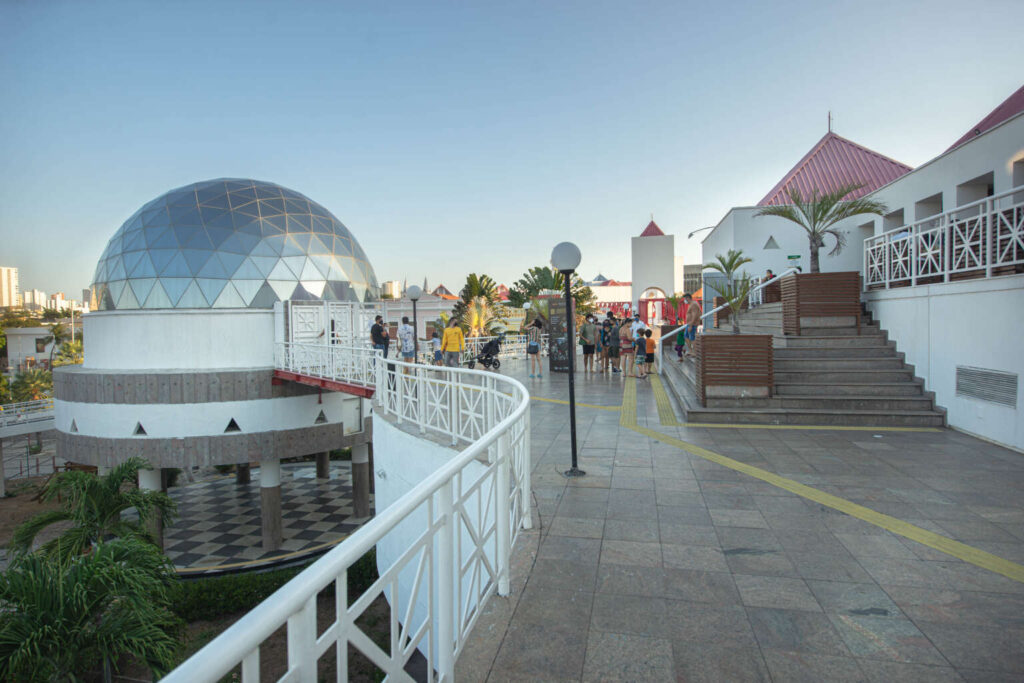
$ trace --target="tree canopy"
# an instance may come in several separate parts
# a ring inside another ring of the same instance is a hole
[[[562,273],[549,266],[538,266],[529,269],[509,290],[509,302],[512,306],[521,307],[545,290],[553,290],[561,293],[564,288],[564,279]],[[596,296],[578,275],[574,274],[570,284],[570,288],[578,314],[585,315],[594,311],[595,307]]]

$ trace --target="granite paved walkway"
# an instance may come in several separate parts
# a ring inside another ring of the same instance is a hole
[[[492,599],[458,663],[458,680],[775,681],[1024,681],[1024,584],[680,448],[672,439],[692,444],[995,555],[1012,568],[1024,563],[1024,456],[950,430],[913,431],[696,428],[663,425],[650,381],[636,381],[637,428],[622,424],[619,411],[627,381],[617,375],[577,375],[577,401],[595,406],[577,409],[582,479],[566,480],[560,473],[569,466],[568,407],[555,401],[568,395],[565,375],[528,379],[524,363],[509,361],[501,370],[523,380],[533,393],[532,432],[535,531],[525,534],[515,549],[512,597]]]

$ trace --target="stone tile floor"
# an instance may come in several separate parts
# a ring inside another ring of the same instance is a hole
[[[524,533],[514,552],[512,596],[491,598],[457,665],[459,680],[780,681],[1024,681],[1024,584],[692,453],[659,438],[678,439],[891,516],[1015,563],[1024,563],[1024,456],[951,430],[912,431],[701,428],[661,425],[650,380],[626,380],[619,375],[576,375],[577,401],[582,404],[577,411],[580,464],[588,476],[569,480],[560,473],[569,467],[568,406],[550,401],[568,397],[565,374],[529,380],[524,362],[508,361],[501,372],[520,378],[532,392],[532,440],[535,531]],[[627,381],[636,382],[638,428],[652,430],[648,435],[620,423],[619,411]]]

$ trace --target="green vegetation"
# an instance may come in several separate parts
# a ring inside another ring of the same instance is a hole
[[[524,303],[529,302],[545,290],[553,290],[561,293],[564,289],[564,281],[562,273],[549,266],[540,266],[531,268],[509,289],[509,303],[516,307],[522,307]],[[595,310],[594,304],[596,297],[590,288],[585,285],[580,277],[574,274],[572,278],[570,289],[575,303],[577,315],[585,315]]]
[[[816,189],[807,199],[803,198],[799,190],[795,188],[788,190],[791,204],[768,206],[758,211],[754,216],[776,216],[790,221],[802,228],[806,233],[809,241],[810,255],[810,273],[819,273],[819,251],[824,245],[825,236],[832,236],[835,240],[835,245],[829,253],[830,256],[839,254],[846,245],[845,234],[833,227],[836,223],[852,216],[864,214],[883,215],[889,210],[884,203],[863,197],[842,202],[843,197],[861,188],[860,184],[850,183],[842,186],[829,193],[819,194]]]
[[[29,551],[37,535],[48,526],[60,522],[71,521],[74,525],[60,536],[42,545],[40,551],[44,556],[69,558],[86,553],[99,542],[110,537],[133,539],[153,543],[153,539],[144,526],[149,520],[157,518],[167,525],[172,520],[176,509],[174,502],[165,494],[158,491],[142,490],[137,485],[138,470],[150,467],[143,459],[133,458],[111,469],[109,474],[101,477],[82,471],[63,472],[52,478],[43,493],[43,500],[59,499],[60,508],[42,513],[25,522],[15,530],[10,547],[23,554]],[[135,507],[139,518],[138,522],[122,519],[122,513]]]
[[[469,337],[498,335],[506,322],[502,304],[498,296],[496,283],[490,276],[471,273],[467,278],[466,283],[460,292],[460,299],[453,308],[452,316],[459,321],[459,325]]]
[[[741,273],[738,280],[735,274],[741,266],[752,262],[752,259],[744,256],[742,250],[729,249],[725,256],[717,253],[714,261],[704,265],[704,270],[712,270],[722,273],[725,277],[725,286],[720,290],[731,312],[732,332],[739,335],[739,315],[750,292],[756,284],[746,273]]]
[[[52,364],[55,367],[67,365],[83,364],[83,343],[80,339],[74,341],[68,341],[62,344],[58,353]]]
[[[88,554],[15,554],[8,570],[0,575],[0,679],[15,681],[79,681],[84,674],[102,666],[107,680],[121,657],[130,654],[148,665],[159,676],[173,666],[181,623],[170,610],[172,587],[177,579],[170,564],[156,547],[133,537],[95,544]]]
[[[52,373],[48,370],[38,369],[29,369],[16,375],[14,381],[10,387],[11,398],[16,402],[24,402],[38,400],[45,398],[51,395],[53,387]]]

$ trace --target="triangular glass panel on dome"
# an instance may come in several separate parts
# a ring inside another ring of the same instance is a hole
[[[312,231],[312,224],[310,215],[288,213],[288,233],[307,233]]]
[[[108,279],[113,280],[125,279],[127,275],[122,258],[119,256],[112,259],[108,262]]]
[[[159,281],[171,302],[172,306],[176,307],[181,296],[192,281],[192,278],[176,277],[160,277]]]
[[[171,206],[168,210],[171,220],[172,226],[201,225],[202,219],[197,206],[194,204],[190,206]]]
[[[307,254],[330,255],[332,252],[321,238],[315,234],[311,234],[309,245],[307,248]],[[331,242],[331,238],[326,238],[327,242]]]
[[[304,255],[300,256],[284,256],[281,260],[286,264],[293,274],[296,279],[301,279],[301,275],[305,266],[307,259]]]
[[[305,254],[309,253],[309,249],[310,241],[312,237],[312,233],[308,232],[303,233],[293,233],[289,235],[289,238],[294,240],[296,244],[298,244],[304,255]]]
[[[197,277],[207,278],[228,279],[232,273],[226,269],[219,257],[224,254],[219,254],[210,258],[196,274]]]
[[[177,308],[208,308],[210,304],[205,297],[197,283],[193,280],[181,296],[176,305]]]
[[[335,288],[331,282],[325,282],[324,288],[320,296],[322,300],[329,301],[339,301]]]
[[[115,280],[108,283],[108,287],[111,299],[114,302],[118,301],[120,298],[126,285],[126,280]]]
[[[334,235],[334,227],[330,219],[314,215],[312,219],[313,232],[322,233],[326,235]]]
[[[126,232],[129,232],[141,229],[142,225],[142,218],[140,213],[136,212],[123,226]]]
[[[153,287],[156,282],[155,278],[150,277],[148,278],[134,278],[130,281],[130,285],[138,302],[145,302],[147,299]]]
[[[195,194],[198,204],[205,205],[225,196],[226,192],[222,185],[210,185],[195,188]]]
[[[213,308],[242,308],[246,307],[244,303],[231,283],[227,283],[213,305]]]
[[[196,282],[201,290],[206,300],[212,304],[217,300],[228,281],[225,279],[203,278],[196,278]]]
[[[286,211],[290,214],[310,214],[310,201],[297,198],[288,198],[285,203]]]
[[[199,273],[205,264],[213,256],[213,251],[207,249],[203,250],[193,249],[183,249],[181,253],[188,265],[190,274],[195,274]]]
[[[232,279],[263,279],[267,276],[260,271],[258,267],[252,262],[250,258],[246,258],[233,274]],[[244,299],[244,294],[240,288],[239,292],[242,293]]]
[[[267,236],[274,235],[283,234],[286,230],[287,221],[286,216],[282,215],[278,215],[264,216],[262,224],[263,231],[263,235]]]
[[[162,309],[173,308],[171,302],[159,281],[158,280],[153,287],[143,306],[146,309]]]
[[[225,252],[218,252],[217,256],[220,260],[229,279],[242,263],[245,259],[245,255]]]
[[[224,186],[227,191],[236,191],[253,187],[253,182],[239,179],[226,179],[224,182]]]
[[[332,254],[343,256],[349,256],[353,255],[352,249],[351,240],[345,237],[341,237],[335,236]]]
[[[218,212],[208,218],[204,213],[204,224],[207,229],[211,229],[215,228],[233,231],[235,226],[233,213],[229,212]]]
[[[207,227],[206,230],[214,249],[218,249],[233,233],[233,228],[211,227]]]
[[[235,208],[233,209],[236,225],[246,221],[249,218],[260,218],[259,207],[257,202],[251,202]]]
[[[263,279],[239,279],[237,276],[231,281],[247,307],[265,282]]]
[[[319,298],[312,294],[299,283],[295,286],[293,291],[289,298],[289,299],[301,301],[316,300]]]
[[[272,287],[279,300],[286,300],[290,298],[293,291],[295,290],[296,284],[294,280],[268,280],[268,284]]]
[[[255,190],[251,185],[240,189],[231,189],[229,195],[233,207],[236,207],[246,203],[255,201],[257,199]]]
[[[279,257],[273,256],[261,256],[255,255],[255,249],[252,255],[248,256],[248,260],[252,261],[260,272],[262,278],[267,278],[279,261]]]
[[[108,287],[102,286],[100,289],[98,296],[100,303],[100,310],[114,310],[114,303]]]
[[[205,228],[201,227],[197,227],[194,235],[181,245],[183,249],[196,249],[211,250],[213,249],[213,245]]]
[[[293,287],[296,279],[297,279],[295,275],[287,266],[283,261],[283,259],[279,259],[278,263],[274,267],[270,274],[266,276],[268,280],[273,280],[290,281]]]
[[[263,237],[263,241],[275,254],[280,255],[283,251],[286,238],[285,234],[273,235]]]
[[[218,208],[202,206],[200,212],[203,225],[208,227],[212,225],[217,225],[220,220],[219,225],[224,226],[223,220],[226,216],[230,221],[230,211],[225,208]]]
[[[159,275],[162,277],[188,277],[193,274],[180,251],[174,253],[170,261],[164,267],[159,269]]]
[[[179,244],[173,228],[168,227],[163,229],[163,231],[154,239],[147,236],[148,245],[150,249],[177,249]]]
[[[315,298],[320,298],[324,289],[325,284],[325,280],[305,280],[300,283],[306,291]]]
[[[282,252],[282,256],[290,257],[293,256],[305,256],[305,250],[293,239],[294,235],[290,234],[286,236],[283,245]]]
[[[145,227],[164,227],[170,225],[170,219],[166,207],[162,203],[151,210],[146,210],[142,212],[142,220]]]
[[[253,219],[248,222],[241,222],[236,226],[236,231],[258,237],[263,237],[263,229],[261,219]]]
[[[311,258],[306,258],[305,263],[299,276],[300,281],[304,281],[321,280],[326,278],[326,274],[320,271],[313,262]]]
[[[125,253],[123,256],[123,264],[126,272],[130,276],[132,272],[139,263],[146,255],[146,251],[131,251]]]
[[[281,189],[279,186],[268,184],[260,184],[255,187],[256,194],[260,199],[271,198],[281,198]]]
[[[249,308],[272,308],[275,303],[279,300],[274,289],[265,281],[259,290],[249,304]]]
[[[334,260],[338,263],[328,274],[327,280],[337,280],[350,281],[356,278],[355,260],[351,257],[341,256],[336,256]]]
[[[333,256],[317,254],[309,257],[310,261],[315,265],[316,269],[324,279],[328,279],[329,274],[332,266],[335,262]]]
[[[126,237],[124,249],[127,251],[133,251],[145,249],[147,245],[146,242],[145,235],[141,229],[132,232]]]
[[[279,258],[279,253],[275,251],[264,237],[252,250],[250,253],[251,256],[256,256],[274,258]]]
[[[120,298],[117,302],[116,306],[118,310],[126,310],[137,309],[139,308],[139,304],[130,286],[125,286]]]
[[[261,214],[262,216],[266,216],[284,214],[285,211],[284,200],[279,197],[275,199],[264,199],[259,202]]]
[[[201,207],[210,209],[226,211],[230,210],[230,206],[228,201],[227,194],[222,190],[208,199],[201,201]]]
[[[195,197],[194,190],[190,188],[179,188],[169,192],[163,196],[165,203],[168,207],[175,205],[186,204],[190,202],[195,202]]]
[[[262,239],[258,236],[241,232],[235,232],[223,242],[220,248],[223,251],[245,254],[248,255],[259,242]]]

